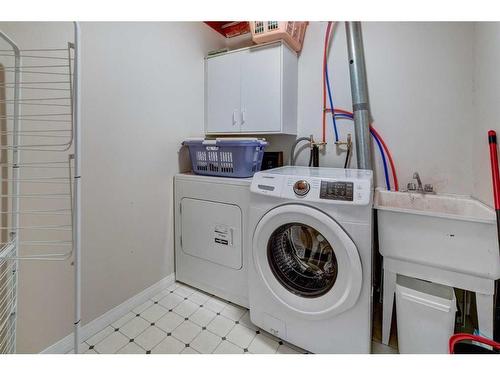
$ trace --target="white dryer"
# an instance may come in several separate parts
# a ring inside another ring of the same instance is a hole
[[[250,316],[253,323],[274,335],[314,353],[369,353],[371,345],[371,325],[372,303],[371,279],[372,271],[372,172],[365,170],[352,170],[328,168],[283,167],[254,174],[251,186],[249,243],[251,247],[249,259],[249,290]]]
[[[246,234],[251,178],[233,178],[202,176],[191,174],[179,174],[174,177],[175,203],[175,279],[247,308],[248,306],[247,262],[248,260]]]

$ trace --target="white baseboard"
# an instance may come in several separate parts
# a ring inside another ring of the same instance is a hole
[[[82,341],[84,341],[91,337],[124,315],[129,311],[145,302],[175,282],[175,274],[173,273],[134,296],[100,316],[92,321],[81,327],[80,334]],[[41,354],[63,354],[68,352],[73,349],[73,332],[67,336],[42,351]]]

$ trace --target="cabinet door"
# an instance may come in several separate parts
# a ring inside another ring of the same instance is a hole
[[[231,133],[240,131],[240,55],[237,53],[229,53],[218,57],[209,58],[206,63],[206,131],[209,133]]]
[[[246,50],[242,55],[241,80],[241,131],[246,133],[257,132],[279,132],[281,129],[281,46],[277,45]]]

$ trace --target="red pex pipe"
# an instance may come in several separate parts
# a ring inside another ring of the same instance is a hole
[[[322,142],[326,144],[326,75],[325,71],[327,62],[327,54],[330,31],[332,24],[331,20],[328,24],[325,35],[324,47],[323,66],[323,100],[322,123]]]
[[[394,185],[396,191],[399,191],[399,187],[396,170],[392,155],[387,146],[385,142],[378,132],[374,127],[370,125],[370,128],[381,143],[387,155],[391,167]],[[353,116],[353,113],[348,111],[336,108],[334,112],[341,114],[347,114]]]

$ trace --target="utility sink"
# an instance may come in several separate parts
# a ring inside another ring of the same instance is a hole
[[[472,275],[495,280],[500,278],[500,259],[497,236],[495,211],[477,200],[467,196],[437,194],[425,194],[418,192],[393,192],[381,189],[376,189],[374,206],[378,211],[378,227],[380,252],[384,258],[390,258]]]

